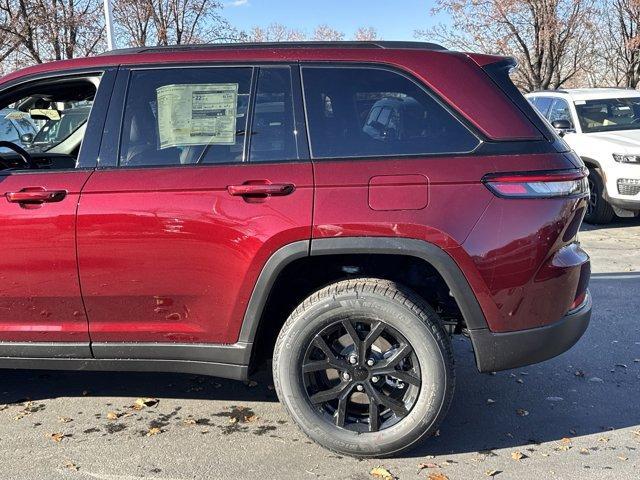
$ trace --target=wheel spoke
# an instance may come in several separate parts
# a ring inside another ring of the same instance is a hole
[[[343,326],[351,338],[355,347],[355,351],[359,351],[362,343],[361,339],[350,320],[343,320],[342,323]]]
[[[412,347],[408,344],[404,344],[394,352],[391,356],[384,360],[379,363],[376,368],[372,369],[372,373],[382,373],[383,370],[391,368],[395,368],[398,364],[412,352]]]
[[[310,373],[323,370],[325,370],[335,367],[329,361],[325,359],[326,360],[310,361],[303,364],[303,373]]]
[[[322,337],[319,335],[313,339],[313,344],[321,350],[326,357],[325,361],[327,365],[333,367],[337,369],[345,369],[347,366],[346,362],[337,357],[334,353],[330,347]],[[323,368],[319,368],[320,371]]]
[[[370,396],[370,403],[372,399],[376,403],[384,406],[390,409],[396,416],[401,417],[407,416],[408,412],[403,403],[388,396],[381,392],[380,392],[373,387],[368,387],[367,391]]]
[[[338,405],[335,416],[336,416],[336,425],[340,427],[344,427],[345,423],[347,406],[350,396],[353,385],[349,384],[340,395]]]
[[[370,331],[367,335],[365,339],[361,344],[360,352],[359,353],[361,358],[366,358],[368,350],[371,346],[378,338],[382,332],[385,328],[385,324],[379,321],[379,322],[372,326]]]
[[[384,373],[387,375],[393,377],[402,381],[409,384],[420,387],[421,383],[420,379],[411,374],[411,372],[399,370],[392,370]]]
[[[341,382],[341,383],[329,389],[321,391],[315,394],[310,397],[310,401],[314,404],[324,403],[335,399],[339,397],[344,391],[344,390],[352,387],[352,382],[346,383]]]
[[[379,413],[378,404],[369,397],[369,431],[374,432],[378,431],[380,427],[379,417]]]

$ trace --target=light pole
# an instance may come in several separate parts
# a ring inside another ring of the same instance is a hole
[[[108,50],[114,50],[113,33],[113,24],[111,4],[111,0],[104,0],[104,10],[106,30],[107,40],[107,44]]]

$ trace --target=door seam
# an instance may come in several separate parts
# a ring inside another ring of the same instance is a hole
[[[80,272],[78,244],[78,232],[79,208],[84,189],[86,185],[97,169],[94,168],[88,176],[82,185],[79,192],[75,210],[74,221],[74,235],[75,253],[76,261],[77,279],[82,307],[85,315],[89,352],[92,358],[95,358],[92,345],[91,333],[89,323],[89,318],[82,287]]]

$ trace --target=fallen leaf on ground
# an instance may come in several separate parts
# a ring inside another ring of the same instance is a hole
[[[142,397],[135,400],[133,407],[136,410],[140,410],[145,407],[151,407],[157,405],[160,401],[156,398]]]
[[[449,480],[449,478],[445,475],[439,472],[433,472],[428,475],[428,480]]]
[[[109,411],[106,416],[107,419],[113,421],[113,420],[117,420],[119,418],[119,414],[118,413],[113,411]]]
[[[78,471],[79,469],[79,467],[74,463],[70,461],[68,461],[64,464],[64,468],[70,469],[71,470]]]
[[[50,434],[50,437],[53,441],[58,443],[62,441],[63,438],[65,438],[65,434],[60,432],[56,432],[58,433],[54,433]]]
[[[162,431],[160,428],[156,427],[153,427],[149,429],[146,435],[147,436],[151,436],[156,435],[162,433]]]
[[[573,443],[572,442],[572,440],[570,438],[566,437],[563,437],[560,442],[565,445]]]
[[[73,419],[69,417],[61,416],[57,418],[60,423],[68,423],[72,421]]]
[[[625,461],[628,460],[628,457],[621,455],[617,457],[619,460]]]
[[[603,443],[605,443],[609,442],[609,438],[607,437],[600,437],[599,439],[598,437],[598,442]]]
[[[439,468],[439,465],[434,463],[426,462],[428,463],[420,463],[418,466],[418,474],[421,470],[426,469],[430,469]]]
[[[511,453],[511,457],[512,459],[518,461],[527,458],[527,456],[521,452],[519,451],[515,451]]]
[[[494,477],[500,473],[501,473],[501,471],[495,470],[487,470],[485,473],[485,475],[490,477]]]
[[[381,466],[373,468],[370,472],[370,475],[375,478],[379,478],[385,480],[394,480],[395,477],[385,468]]]

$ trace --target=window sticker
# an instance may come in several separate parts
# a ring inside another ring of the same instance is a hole
[[[163,86],[156,89],[158,115],[158,126],[160,149],[179,146],[216,144],[223,145],[234,145],[236,140],[236,123],[238,88],[238,83],[220,83],[218,84],[190,84],[186,85],[174,84]]]

